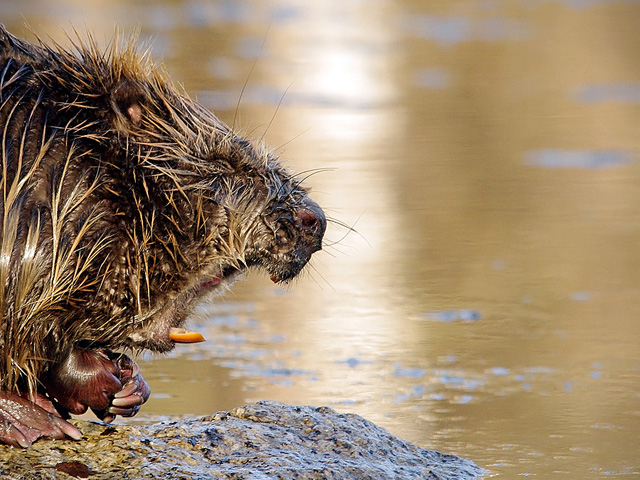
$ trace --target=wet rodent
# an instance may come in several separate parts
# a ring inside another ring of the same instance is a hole
[[[41,436],[79,436],[58,418],[90,407],[108,421],[118,414],[133,415],[149,395],[149,389],[132,359],[114,352],[125,349],[165,352],[173,348],[170,331],[182,325],[192,303],[204,292],[225,288],[245,269],[255,267],[265,270],[276,283],[293,279],[321,246],[327,222],[320,207],[311,200],[298,178],[282,167],[273,153],[239,136],[210,112],[173,86],[147,56],[140,55],[132,43],[113,42],[104,52],[91,41],[78,41],[71,50],[19,40],[0,27],[0,111],[2,170],[0,174],[0,305],[2,317],[0,333],[0,442],[26,446]],[[93,383],[82,380],[88,374],[95,376]]]

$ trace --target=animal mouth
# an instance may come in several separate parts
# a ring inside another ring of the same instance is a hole
[[[204,291],[221,284],[224,279],[230,275],[223,272],[216,276],[201,283],[196,289],[198,291]]]
[[[162,302],[160,309],[152,313],[149,320],[129,334],[127,338],[128,345],[135,348],[149,349],[158,352],[166,352],[172,350],[176,344],[183,344],[196,343],[205,341],[204,336],[198,332],[192,331],[184,328],[185,319],[190,308],[199,298],[214,292],[222,291],[228,286],[245,270],[233,267],[224,267],[213,272],[204,272],[196,276],[200,278],[172,299]]]
[[[188,293],[183,306],[185,308],[192,304],[195,298],[203,294],[222,288],[226,285],[229,285],[241,272],[239,269],[232,267],[223,268],[221,272],[199,283]],[[205,341],[205,338],[198,332],[188,330],[182,327],[169,327],[169,340],[174,343],[197,343]]]
[[[193,299],[202,294],[217,290],[230,285],[238,276],[242,271],[241,269],[229,266],[222,268],[220,272],[214,275],[205,277],[207,278],[199,283],[198,283],[191,289],[191,293],[188,297],[187,303],[191,303]]]
[[[182,305],[182,309],[185,310],[191,305],[196,302],[197,298],[211,293],[230,285],[243,271],[234,267],[226,267],[219,273],[203,281],[192,288],[182,302],[178,301],[176,302]],[[204,342],[205,338],[198,332],[192,331],[185,328],[181,326],[173,326],[169,328],[168,336],[170,341],[175,344],[179,343],[183,344]],[[270,274],[270,280],[275,283],[285,282],[292,278],[302,266],[298,266],[293,272],[279,272]]]

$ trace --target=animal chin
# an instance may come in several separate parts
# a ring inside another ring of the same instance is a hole
[[[272,268],[267,267],[267,270],[270,276],[270,280],[275,283],[286,283],[290,281],[298,275],[308,262],[309,258],[307,257],[295,257],[287,263],[281,262],[272,266]]]

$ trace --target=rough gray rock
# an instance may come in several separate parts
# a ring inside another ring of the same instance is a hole
[[[487,473],[472,462],[456,456],[423,449],[404,441],[357,415],[339,414],[327,407],[301,407],[272,402],[258,403],[198,419],[167,422],[146,426],[114,426],[90,422],[74,422],[85,433],[82,441],[39,440],[29,450],[0,446],[0,479],[57,479],[88,478],[92,480],[115,479],[374,479],[474,479]]]

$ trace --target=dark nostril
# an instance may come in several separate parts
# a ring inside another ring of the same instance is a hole
[[[319,239],[323,237],[326,227],[326,220],[322,209],[314,203],[309,202],[309,204],[297,211],[297,222],[300,228],[310,234]]]
[[[318,217],[311,211],[307,209],[301,209],[298,213],[298,217],[301,225],[305,228],[311,230],[315,230],[319,222]]]

